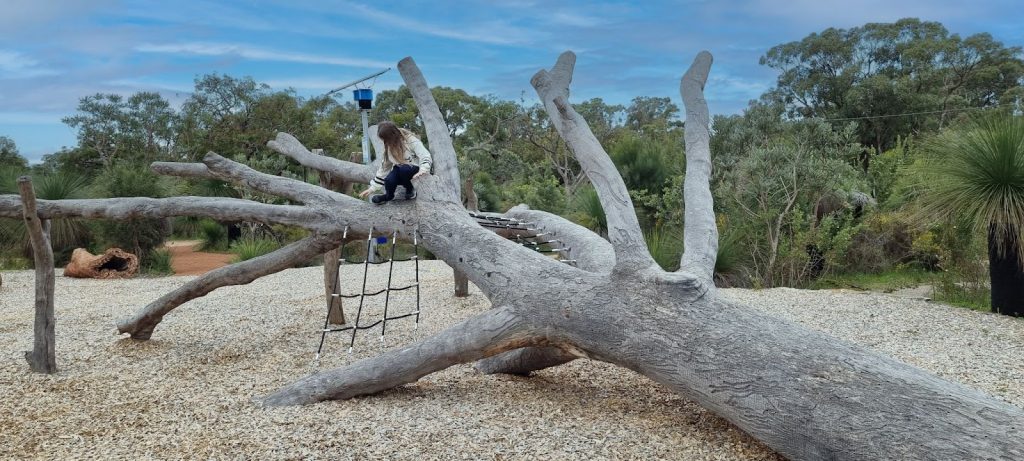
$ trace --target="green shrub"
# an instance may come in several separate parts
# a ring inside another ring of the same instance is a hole
[[[205,251],[226,251],[229,246],[227,229],[220,223],[211,219],[202,219],[199,225],[200,237],[202,241],[201,249]]]
[[[56,265],[61,265],[67,262],[71,253],[75,248],[88,246],[94,240],[92,230],[83,219],[75,218],[71,219],[51,219],[50,237]],[[49,200],[57,200],[81,198],[85,197],[88,181],[84,178],[74,174],[58,172],[42,176],[33,177],[33,188],[38,199]],[[25,258],[32,259],[32,250],[22,219],[0,219],[0,248],[12,251],[20,251]],[[15,188],[13,193],[17,193],[16,183],[4,184],[3,189]]]
[[[673,232],[666,229],[661,226],[657,226],[644,232],[644,236],[650,253],[654,260],[666,271],[674,271],[679,268],[681,255],[683,248],[682,239],[678,232]]]
[[[103,220],[97,223],[98,234],[104,246],[121,248],[137,255],[144,259],[170,235],[171,229],[170,219],[143,218],[124,220]],[[163,196],[161,183],[158,176],[144,166],[118,165],[105,169],[94,183],[97,195],[105,197],[150,197],[157,198]]]
[[[573,202],[573,211],[570,218],[577,223],[601,235],[607,234],[607,222],[605,213],[596,191],[591,185],[577,190]]]
[[[202,221],[202,218],[191,216],[181,216],[172,219],[172,235],[177,238],[186,239],[193,239],[200,238],[202,235],[200,226]]]
[[[742,273],[742,266],[744,257],[742,244],[740,245],[737,238],[733,235],[721,235],[718,244],[718,248],[714,272],[714,276],[717,284],[721,286],[739,286],[743,284],[741,279]]]
[[[272,252],[282,247],[277,241],[270,239],[256,239],[247,237],[238,240],[231,244],[230,251],[236,255],[235,262],[240,262],[255,258]]]
[[[173,270],[171,266],[171,254],[169,250],[165,249],[155,249],[146,255],[146,256],[141,262],[141,269],[144,274],[153,275],[173,275]]]

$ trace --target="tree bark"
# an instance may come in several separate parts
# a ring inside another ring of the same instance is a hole
[[[455,297],[469,297],[469,280],[465,273],[457,270],[453,272],[455,289],[454,288],[454,293]]]
[[[50,225],[48,220],[41,220],[37,214],[36,201],[31,179],[27,177],[22,177],[17,180],[23,206],[23,214],[33,253],[35,269],[35,309],[33,350],[25,352],[25,357],[32,371],[50,374],[56,373],[54,294],[55,282],[54,261],[49,234]]]
[[[156,326],[168,312],[188,301],[205,295],[220,287],[247,284],[258,278],[290,268],[301,262],[322,254],[327,250],[337,246],[340,240],[337,236],[315,235],[288,245],[271,253],[259,257],[213,270],[193,280],[152,302],[131,318],[118,323],[118,333],[129,333],[132,338],[145,340],[150,338]]]
[[[343,253],[341,248],[335,248],[324,254],[323,259],[325,298],[328,308],[327,320],[329,325],[345,325],[345,319],[343,307],[343,298],[334,295],[338,292],[339,278],[339,264]],[[352,189],[352,183],[333,175],[329,172],[319,171],[319,182],[321,187],[348,195]],[[311,152],[316,155],[323,155],[323,149],[315,149]]]

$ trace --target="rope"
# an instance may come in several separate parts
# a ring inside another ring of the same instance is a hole
[[[354,343],[356,335],[359,330],[366,330],[381,325],[381,341],[384,340],[387,322],[414,316],[418,330],[420,311],[420,292],[418,238],[418,225],[413,233],[414,255],[404,259],[395,259],[398,230],[394,231],[391,240],[391,251],[390,258],[386,261],[370,262],[369,254],[372,243],[375,239],[372,226],[368,234],[367,245],[367,256],[361,263],[364,267],[364,274],[361,292],[353,294],[341,294],[339,288],[341,274],[332,281],[332,298],[339,298],[350,299],[358,297],[360,301],[355,322],[350,325],[330,329],[329,321],[330,311],[333,301],[328,303],[327,317],[321,330],[321,338],[313,364],[318,364],[324,346],[327,333],[336,332],[351,331],[349,352],[354,351]],[[415,311],[402,314],[389,316],[390,296],[391,291],[403,291],[416,288],[416,307]],[[376,296],[385,293],[384,313],[381,319],[367,325],[360,325],[361,315],[366,298]],[[384,289],[372,292],[366,292],[369,264],[383,264],[390,263],[387,285]],[[394,262],[415,261],[415,282],[409,285],[396,287],[392,285]],[[338,264],[349,262],[344,253],[347,242],[348,225],[344,232]]]

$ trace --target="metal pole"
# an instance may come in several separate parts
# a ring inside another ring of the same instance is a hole
[[[360,110],[362,127],[362,143],[363,163],[369,166],[370,162],[369,140],[368,133],[368,118],[369,110]]]

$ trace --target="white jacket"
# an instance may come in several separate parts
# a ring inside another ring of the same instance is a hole
[[[421,171],[431,172],[432,158],[430,152],[426,149],[421,140],[408,130],[401,129],[405,142],[405,162],[399,162],[392,155],[388,154],[382,160],[373,180],[370,184],[370,190],[374,192],[378,191],[383,188],[385,180],[388,175],[397,163],[419,165]]]

